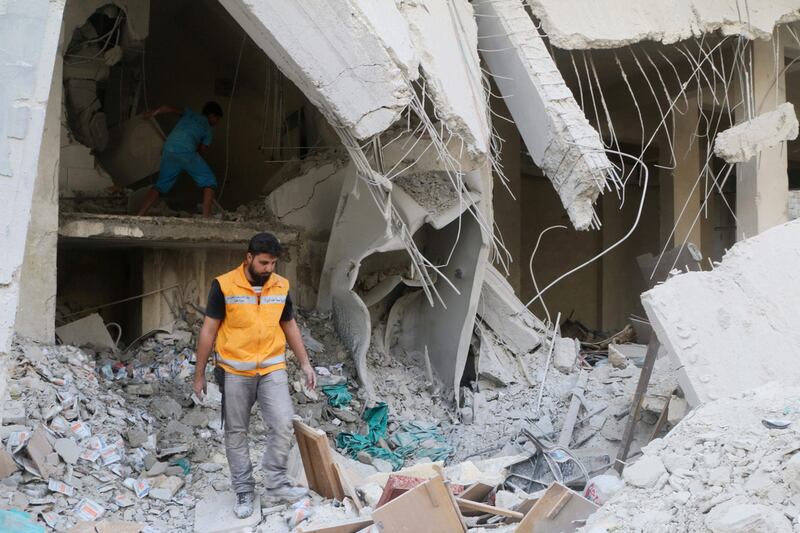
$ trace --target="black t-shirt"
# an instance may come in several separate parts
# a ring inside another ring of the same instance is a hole
[[[208,296],[208,300],[206,310],[206,315],[211,318],[221,320],[225,318],[225,298],[218,281],[215,278],[212,282]],[[280,318],[280,322],[290,321],[294,318],[293,305],[290,297],[287,293],[285,304]],[[257,294],[260,294],[261,287],[253,287]]]

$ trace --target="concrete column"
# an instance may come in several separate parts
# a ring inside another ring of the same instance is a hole
[[[787,221],[788,194],[787,153],[786,142],[775,147],[762,150],[759,155],[747,162],[737,164],[737,191],[736,196],[737,240],[753,236],[769,228]],[[774,109],[786,100],[783,45],[779,45],[776,53],[775,45],[777,39],[770,41],[754,40],[749,44],[752,55],[752,64],[750,71],[752,101],[736,109],[736,119],[738,123]]]
[[[688,241],[701,248],[701,222],[699,221],[692,226],[694,219],[701,207],[703,199],[703,186],[697,182],[701,169],[702,147],[700,143],[700,139],[696,136],[699,116],[699,108],[696,95],[689,97],[688,109],[684,114],[674,113],[673,141],[675,158],[675,167],[672,173],[673,222],[675,229],[672,241],[675,246],[680,246],[688,236]]]
[[[51,343],[55,340],[55,317],[57,282],[57,253],[59,194],[58,185],[61,132],[62,100],[62,76],[63,62],[60,56],[56,58],[49,99],[47,104],[44,129],[32,202],[30,223],[28,229],[23,263],[20,279],[20,296],[16,318],[16,334],[42,342]]]
[[[4,55],[0,65],[0,79],[4,80],[0,88],[0,206],[0,233],[3,237],[3,252],[0,256],[0,306],[5,312],[0,314],[0,353],[7,352],[15,329],[16,312],[20,294],[20,280],[27,234],[31,218],[31,209],[43,138],[46,110],[51,89],[64,5],[63,1],[6,0],[0,3],[0,48]]]

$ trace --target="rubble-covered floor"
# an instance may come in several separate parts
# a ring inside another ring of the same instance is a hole
[[[179,321],[170,333],[158,333],[115,353],[18,341],[8,364],[10,401],[3,412],[2,440],[7,451],[27,468],[18,471],[7,455],[0,485],[2,508],[27,511],[58,531],[65,531],[94,507],[103,518],[137,522],[158,531],[193,531],[195,505],[205,497],[217,497],[230,490],[219,416],[219,394],[213,383],[202,406],[192,400],[190,387],[199,321],[192,325]],[[445,439],[443,448],[452,481],[470,481],[481,476],[480,460],[533,452],[532,444],[519,434],[523,428],[556,441],[579,374],[576,368],[549,366],[540,414],[534,411],[548,351],[545,344],[533,354],[522,355],[498,377],[478,379],[478,392],[466,392],[460,411],[438,383],[428,380],[422,363],[403,353],[380,353],[374,342],[367,359],[379,400],[388,403],[388,441],[391,447],[404,422],[420,422]],[[301,385],[294,358],[290,358],[290,377],[296,413],[312,426],[324,429],[333,440],[340,432],[366,433],[366,425],[360,418],[369,400],[359,387],[352,361],[337,336],[327,315],[297,313],[307,347],[325,385],[345,379],[353,397],[347,406],[331,407],[321,389],[309,392]],[[570,447],[595,471],[605,471],[616,452],[639,371],[633,361],[615,361],[616,368],[603,359],[593,367],[586,365],[588,410],[582,410]],[[365,504],[375,504],[374,474],[393,470],[389,461],[359,457],[370,465],[339,457],[364,483]],[[261,531],[285,531],[296,510],[266,505]],[[316,498],[306,513],[319,519],[352,516],[353,511]],[[258,464],[267,432],[256,415],[251,429],[253,462]],[[404,466],[431,463],[424,443],[404,456]],[[290,460],[290,471],[299,482],[305,480],[296,446]],[[668,372],[655,373],[666,377],[666,386],[653,388],[671,393],[675,384]],[[636,437],[644,443],[653,428],[645,423]],[[32,450],[32,441],[45,450],[41,456]]]

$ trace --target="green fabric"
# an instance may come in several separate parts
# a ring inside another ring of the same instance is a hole
[[[184,475],[189,475],[191,469],[189,460],[186,458],[182,458],[168,462],[170,466],[179,466],[183,469]]]
[[[453,447],[448,444],[444,437],[438,430],[435,424],[429,424],[418,422],[404,422],[400,424],[400,429],[393,434],[390,440],[396,447],[395,452],[404,457],[414,456],[419,457],[427,457],[434,461],[445,460],[454,453]]]
[[[359,452],[364,451],[373,457],[389,461],[395,470],[401,468],[405,460],[413,456],[420,457],[427,457],[434,461],[445,460],[454,453],[453,447],[448,444],[444,437],[438,430],[436,424],[429,424],[418,422],[403,422],[389,440],[396,447],[393,452],[386,450],[378,445],[379,440],[387,436],[388,414],[388,406],[382,402],[371,408],[365,410],[362,418],[368,423],[367,435],[342,432],[336,438],[336,446],[355,459]]]
[[[328,404],[333,407],[340,408],[347,406],[352,400],[352,395],[348,392],[346,383],[340,383],[342,384],[323,386],[322,391],[327,397]]]
[[[387,435],[388,415],[388,406],[382,401],[375,406],[365,410],[362,419],[367,422],[368,428],[367,435],[363,435],[345,432],[339,433],[336,438],[336,446],[355,459],[359,452],[364,451],[373,457],[384,459],[391,463],[395,471],[403,466],[403,458],[396,454],[385,449],[378,445],[379,440]]]
[[[18,510],[0,510],[0,531],[7,533],[45,533],[45,527],[37,523],[33,517],[29,514]]]

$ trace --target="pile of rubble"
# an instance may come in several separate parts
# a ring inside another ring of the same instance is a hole
[[[763,531],[779,533],[795,531],[800,527],[800,460],[797,425],[800,418],[800,388],[770,384],[731,398],[717,400],[698,407],[664,438],[655,440],[643,449],[643,457],[625,469],[623,475],[626,485],[590,519],[583,532],[635,532],[711,531],[715,533],[737,533]]]

